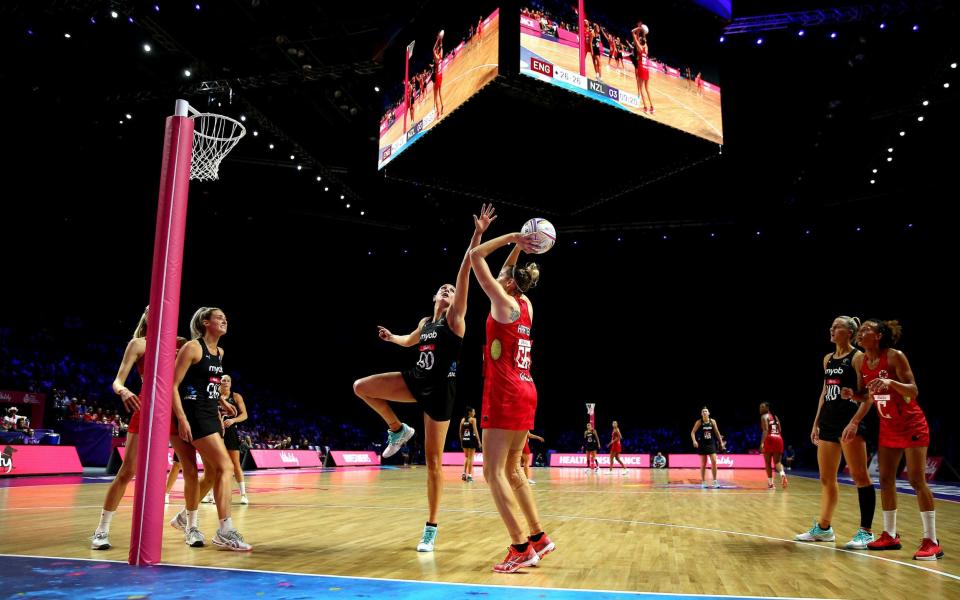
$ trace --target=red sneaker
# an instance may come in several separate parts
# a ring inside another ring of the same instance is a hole
[[[539,559],[544,559],[542,558],[556,549],[555,545],[544,532],[539,541],[534,541],[528,538],[530,545],[536,553]]]
[[[781,488],[786,489],[788,485],[788,481],[786,476],[785,474],[781,474]]]
[[[897,550],[901,549],[900,537],[898,533],[895,537],[889,535],[886,531],[883,531],[880,537],[874,541],[867,544],[867,550]]]
[[[921,543],[920,547],[914,555],[914,560],[934,561],[943,557],[944,553],[938,543],[928,538],[924,538]]]
[[[493,571],[500,573],[512,573],[524,567],[536,565],[539,561],[539,557],[531,544],[528,544],[527,550],[523,553],[519,552],[511,545],[508,549],[508,553],[504,561],[493,566]]]
[[[775,485],[772,483],[768,483],[767,489],[771,489],[769,490],[775,489]]]

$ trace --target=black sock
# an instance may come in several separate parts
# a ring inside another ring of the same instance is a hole
[[[438,526],[437,523],[426,522],[426,525],[432,527],[436,527]]]
[[[527,549],[529,544],[528,542],[524,542],[520,544],[512,544],[512,547],[517,551],[522,553],[527,551]]]
[[[543,537],[544,533],[542,531],[534,535],[529,536],[529,540],[535,542],[539,542],[542,537]]]
[[[868,485],[863,487],[858,487],[858,495],[861,518],[860,527],[869,530],[872,528],[872,521],[874,517],[876,505],[876,491],[872,485]]]

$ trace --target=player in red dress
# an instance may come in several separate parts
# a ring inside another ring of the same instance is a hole
[[[121,365],[112,386],[114,393],[119,395],[126,409],[133,412],[128,425],[124,459],[115,478],[108,488],[104,502],[99,523],[91,540],[91,548],[95,550],[107,550],[111,548],[109,540],[109,531],[112,519],[124,495],[128,485],[136,473],[140,416],[140,398],[124,385],[134,366],[142,381],[145,368],[144,364],[146,348],[147,323],[149,311],[148,306],[142,315],[133,335],[125,350]],[[178,337],[177,350],[188,340]],[[177,432],[175,424],[171,423],[170,435],[175,436]]]
[[[610,463],[609,467],[611,475],[613,471],[614,459],[621,464],[624,476],[627,472],[627,469],[620,457],[622,449],[621,443],[622,437],[617,421],[613,421],[612,424],[613,430],[611,436],[611,441],[608,445],[610,457]]]
[[[782,488],[786,490],[787,480],[781,460],[784,448],[781,425],[779,419],[772,413],[768,402],[762,402],[760,408],[762,436],[761,443],[761,451],[764,456],[764,464],[768,480],[768,489],[775,489],[773,478],[773,464],[779,474]]]
[[[513,233],[486,242],[470,251],[471,264],[478,281],[491,302],[491,310],[486,323],[486,342],[484,354],[484,387],[481,424],[483,430],[484,456],[483,471],[498,511],[510,535],[512,544],[505,559],[493,567],[494,572],[511,573],[523,567],[534,565],[556,547],[541,528],[537,507],[520,463],[523,446],[533,425],[537,401],[537,391],[530,373],[532,344],[531,335],[533,312],[531,304],[525,293],[535,286],[539,277],[539,267],[532,262],[521,268],[515,265],[521,249],[527,252],[539,249],[536,231],[529,234]],[[492,252],[511,243],[517,244],[495,278],[485,258]],[[515,514],[518,502],[532,534],[527,538]]]
[[[531,465],[532,463],[532,452],[529,445],[529,440],[533,439],[540,442],[545,442],[544,438],[529,431],[521,455],[521,465],[525,475],[530,485],[535,485],[536,481],[532,479]]]
[[[923,526],[923,539],[913,559],[933,561],[941,558],[944,554],[936,536],[934,498],[926,482],[925,473],[927,450],[929,443],[929,429],[924,413],[917,403],[918,389],[909,362],[902,351],[893,348],[901,336],[902,330],[898,322],[873,319],[864,322],[858,333],[858,342],[865,352],[860,367],[862,382],[873,399],[880,421],[878,451],[884,530],[879,539],[867,545],[870,550],[901,549],[900,537],[896,530],[897,495],[896,476],[901,458],[906,454],[906,465],[910,483],[916,493]]]
[[[443,39],[444,33],[442,29],[438,35],[432,51],[434,60],[433,65],[433,86],[434,108],[437,113],[436,115],[438,119],[442,115],[444,111],[441,88],[442,88],[443,45]]]
[[[654,114],[654,107],[651,95],[649,89],[649,70],[647,64],[648,55],[649,51],[647,39],[647,27],[639,20],[637,26],[631,32],[633,42],[635,57],[635,74],[637,83],[638,93],[643,104],[643,112],[651,114]]]

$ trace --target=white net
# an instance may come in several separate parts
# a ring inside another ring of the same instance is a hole
[[[191,180],[210,181],[217,180],[219,165],[223,159],[246,133],[245,127],[239,122],[229,117],[210,113],[199,113],[190,108],[194,122],[194,136],[191,169]]]
[[[590,415],[594,415],[595,403],[586,403],[587,414]]]

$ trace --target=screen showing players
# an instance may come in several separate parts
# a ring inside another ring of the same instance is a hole
[[[378,156],[378,169],[382,168],[446,117],[466,100],[495,78],[498,72],[499,10],[485,17],[478,16],[474,23],[459,22],[426,37],[410,41],[406,47],[404,65],[396,65],[397,79],[401,82],[388,95],[388,104],[380,122]]]
[[[520,10],[520,68],[522,73],[719,144],[723,143],[720,90],[715,61],[715,48],[722,26],[722,18],[694,2],[684,3],[649,0],[625,3],[612,0],[532,1]]]

